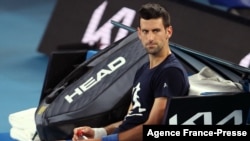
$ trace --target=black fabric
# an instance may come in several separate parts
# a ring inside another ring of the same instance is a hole
[[[147,61],[148,58],[145,51],[137,37],[136,32],[128,37],[126,39],[115,44],[98,53],[90,59],[82,63],[59,83],[50,94],[45,95],[37,109],[35,117],[38,134],[41,140],[60,140],[71,139],[73,134],[73,128],[85,125],[95,127],[103,126],[123,119],[128,109],[130,102],[131,89],[135,73],[138,68]],[[53,97],[48,101],[47,97]]]

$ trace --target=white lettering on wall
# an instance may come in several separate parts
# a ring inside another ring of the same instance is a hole
[[[195,121],[201,118],[203,118],[203,124],[206,125],[212,125],[213,121],[213,113],[211,112],[199,112],[197,113],[185,121],[186,122],[180,123],[178,121],[178,115],[176,114],[169,118],[169,124],[172,125],[179,125],[177,124],[186,125],[196,125]],[[239,125],[243,123],[243,114],[242,110],[235,110],[233,111],[224,117],[218,122],[214,125],[223,125],[230,121],[232,118],[234,121],[234,125]]]
[[[98,42],[100,42],[97,44],[100,44],[100,49],[104,49],[106,47],[112,42],[111,40],[112,30],[114,27],[114,26],[111,22],[111,20],[121,23],[130,27],[134,19],[136,13],[135,10],[128,8],[124,7],[122,8],[116,13],[105,23],[101,26],[98,26],[104,13],[108,3],[107,1],[104,1],[100,6],[96,8],[96,9],[93,13],[89,23],[82,39],[82,43],[85,43],[90,45],[91,46],[92,46]],[[128,34],[128,31],[120,28],[118,31],[117,35],[115,37],[114,41],[116,41],[124,37]]]

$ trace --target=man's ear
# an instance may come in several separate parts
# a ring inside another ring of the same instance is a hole
[[[173,28],[174,27],[170,26],[166,28],[167,36],[169,38],[172,36],[173,32]]]
[[[141,38],[141,31],[140,27],[137,27],[137,33],[140,40]]]

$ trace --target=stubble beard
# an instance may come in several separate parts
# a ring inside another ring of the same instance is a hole
[[[149,47],[147,47],[149,46],[151,45],[149,45],[147,46],[146,45],[146,49],[145,47],[147,53],[153,55],[155,55],[159,53],[162,49],[159,45],[155,45],[157,46],[153,48]]]

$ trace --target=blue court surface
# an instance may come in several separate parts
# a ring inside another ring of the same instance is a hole
[[[56,0],[0,0],[0,86],[1,98],[0,107],[1,111],[0,116],[0,141],[7,141],[12,140],[9,135],[11,126],[8,120],[9,114],[37,106],[39,100],[47,66],[48,56],[38,52],[37,49],[39,45],[56,3]]]

